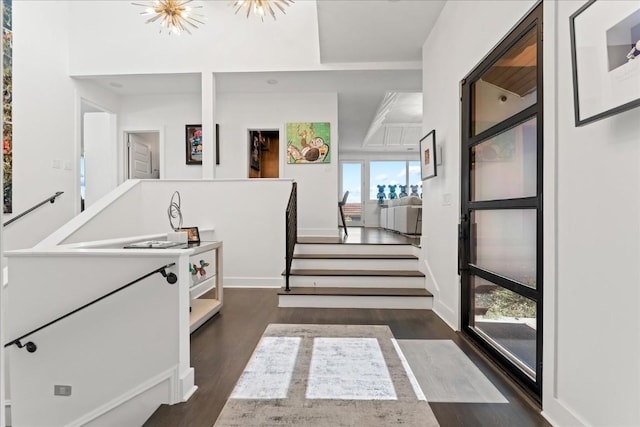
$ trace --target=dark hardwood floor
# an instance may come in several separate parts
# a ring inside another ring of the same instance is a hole
[[[502,373],[492,366],[476,351],[474,347],[455,333],[434,312],[423,310],[340,309],[277,308],[277,289],[225,289],[225,301],[221,313],[206,323],[191,335],[191,364],[195,369],[195,379],[199,389],[187,402],[171,406],[163,405],[150,418],[144,426],[168,426],[212,427],[266,327],[270,323],[355,324],[388,325],[397,339],[450,339],[457,343],[460,347],[508,400],[509,404],[430,403],[441,426],[549,426],[540,414],[540,409],[523,395],[521,391],[507,381]]]

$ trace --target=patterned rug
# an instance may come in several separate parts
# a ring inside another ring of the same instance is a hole
[[[267,328],[214,426],[332,426],[438,426],[437,421],[387,326],[333,325],[302,325],[271,324]]]

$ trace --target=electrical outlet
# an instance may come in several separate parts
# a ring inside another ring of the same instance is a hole
[[[71,396],[72,392],[72,386],[70,385],[54,385],[54,395],[57,396]]]

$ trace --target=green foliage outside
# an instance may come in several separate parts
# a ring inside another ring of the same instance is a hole
[[[536,318],[536,306],[535,302],[527,298],[523,297],[508,290],[500,288],[491,293],[491,302],[485,316],[487,318],[494,319],[498,319],[502,317],[529,318]]]

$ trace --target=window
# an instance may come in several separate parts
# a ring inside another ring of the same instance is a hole
[[[409,161],[402,160],[398,161],[373,161],[369,162],[369,169],[370,193],[369,200],[377,200],[378,189],[377,185],[386,185],[384,191],[387,199],[389,196],[389,185],[398,185],[396,189],[396,195],[400,195],[400,185],[407,185],[406,191],[409,196],[411,193],[411,185],[417,185],[417,192],[419,196],[422,192],[421,187],[420,166],[419,161]]]

